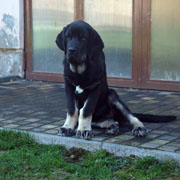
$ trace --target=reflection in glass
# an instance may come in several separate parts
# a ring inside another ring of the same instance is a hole
[[[132,0],[103,0],[99,1],[93,0],[88,1],[84,1],[85,5],[85,21],[92,25],[98,32],[101,36],[104,42],[105,46],[105,55],[106,59],[107,71],[108,76],[115,77],[131,78],[132,64],[131,58],[132,54]]]
[[[62,30],[65,25],[73,21],[74,19],[74,0],[32,0],[32,20],[33,30],[32,35],[33,33],[33,71],[38,72],[43,72],[62,73],[63,71],[63,67],[62,62],[64,57],[63,52],[58,49],[55,43],[55,40],[58,33]]]
[[[152,14],[151,37],[151,79],[154,80],[161,80],[180,81],[180,1],[178,0],[152,0],[152,10],[151,14]]]

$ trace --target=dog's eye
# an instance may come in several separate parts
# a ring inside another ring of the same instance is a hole
[[[68,39],[71,39],[71,35],[66,35],[67,40]]]

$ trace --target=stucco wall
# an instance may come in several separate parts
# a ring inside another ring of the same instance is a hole
[[[23,0],[10,0],[6,1],[4,0],[0,0],[0,52],[0,78],[11,76],[18,76],[23,77],[24,73],[22,68],[23,66],[23,61],[24,41],[24,23],[23,4]]]

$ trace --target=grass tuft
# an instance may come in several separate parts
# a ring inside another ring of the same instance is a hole
[[[25,147],[26,145],[26,147],[33,146],[36,144],[33,138],[31,138],[29,134],[25,133],[10,131],[1,130],[0,133],[0,150],[10,150],[21,147]]]

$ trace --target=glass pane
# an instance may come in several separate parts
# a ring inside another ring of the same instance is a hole
[[[74,17],[74,0],[32,0],[32,17],[33,23],[32,21],[33,27],[33,71],[38,72],[43,72],[62,73],[63,71],[63,65],[62,65],[64,54],[63,56],[63,52],[58,49],[55,43],[55,40],[58,33],[62,30],[65,25],[73,21]]]
[[[152,15],[151,38],[151,79],[154,80],[161,80],[180,81],[180,1],[178,0],[152,0]]]
[[[85,1],[85,20],[97,30],[101,36],[104,42],[105,46],[105,55],[106,59],[107,71],[108,76],[115,77],[131,78],[132,64],[131,58],[132,54],[132,0],[103,0],[99,1],[93,0],[90,1]]]

